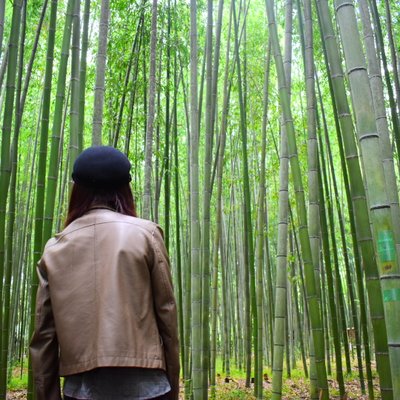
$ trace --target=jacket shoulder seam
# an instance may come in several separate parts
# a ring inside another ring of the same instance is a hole
[[[153,229],[150,229],[150,227],[143,226],[140,224],[129,221],[111,220],[112,221],[107,221],[95,222],[79,227],[64,233],[60,233],[58,237],[53,237],[54,241],[54,243],[52,243],[47,247],[51,247],[55,245],[65,237],[77,231],[94,226],[102,225],[112,223],[124,224],[138,226],[143,229],[145,230],[153,236],[157,226],[154,222],[148,221],[153,225]]]

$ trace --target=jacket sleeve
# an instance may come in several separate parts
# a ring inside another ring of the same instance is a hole
[[[155,309],[159,331],[163,342],[165,359],[167,368],[167,375],[172,389],[169,395],[169,400],[178,400],[179,396],[179,348],[177,322],[177,311],[172,282],[169,261],[163,238],[161,229],[157,226],[153,233],[154,264],[152,270],[152,287],[154,299]]]
[[[37,400],[61,400],[61,396],[59,372],[59,349],[52,309],[49,289],[49,285],[44,267],[42,262],[40,262],[38,268],[39,284],[36,301],[35,328],[30,345],[30,352]]]

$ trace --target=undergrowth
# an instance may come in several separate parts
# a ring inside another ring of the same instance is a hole
[[[238,368],[232,361],[229,377],[223,369],[222,360],[218,358],[216,368],[216,387],[210,387],[209,394],[209,399],[222,400],[255,400],[253,382],[246,388],[246,375],[244,370]],[[283,375],[282,396],[282,400],[294,400],[309,399],[309,378],[306,377],[302,368],[293,368],[289,379],[285,370]],[[14,366],[10,375],[8,387],[9,393],[7,399],[25,399],[25,397],[21,397],[21,391],[25,391],[27,387],[28,376],[27,371],[27,365],[21,366]],[[349,400],[358,400],[367,399],[368,395],[362,395],[357,370],[354,366],[351,374],[344,374],[347,398]],[[266,366],[263,371],[263,391],[265,400],[271,399],[272,393],[272,370]],[[328,380],[330,395],[330,399],[339,399],[339,389],[336,381],[334,375],[329,375]],[[374,372],[374,390],[376,398],[380,398],[378,380]],[[182,381],[180,399],[184,400],[183,391],[183,383]],[[333,365],[332,370],[336,371]]]

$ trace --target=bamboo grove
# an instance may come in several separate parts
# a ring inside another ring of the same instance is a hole
[[[272,400],[284,396],[283,381],[300,364],[309,380],[310,399],[330,399],[328,376],[337,381],[341,398],[346,398],[345,376],[355,369],[363,392],[374,399],[373,374],[378,374],[381,399],[400,399],[400,217],[398,183],[400,170],[400,4],[392,0],[209,0],[205,1],[87,0],[0,0],[0,103],[2,131],[0,173],[0,269],[1,332],[0,399],[5,399],[8,379],[14,367],[28,362],[27,347],[32,330],[37,283],[35,267],[47,240],[63,227],[71,181],[71,167],[80,150],[93,144],[112,144],[126,153],[132,162],[132,186],[139,216],[157,221],[163,228],[170,255],[179,313],[182,387],[185,398],[197,400],[216,397],[216,363],[220,361],[228,378],[233,366],[242,370],[257,399],[265,398],[263,368],[272,367]],[[34,398],[29,376],[28,399]]]

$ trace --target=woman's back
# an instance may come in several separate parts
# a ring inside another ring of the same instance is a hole
[[[72,223],[62,232],[49,242],[45,249],[40,265],[45,271],[51,290],[51,299],[60,347],[60,375],[67,375],[103,366],[133,366],[151,368],[166,368],[153,304],[157,304],[157,296],[173,295],[172,288],[167,285],[169,272],[167,259],[156,242],[161,236],[157,225],[149,221],[116,213],[107,209],[93,209]],[[152,273],[168,274],[152,279]],[[164,267],[157,267],[160,262]]]
[[[161,230],[155,223],[137,218],[131,189],[129,185],[131,164],[124,154],[110,146],[93,146],[80,154],[74,164],[72,176],[74,183],[71,194],[65,229],[48,242],[38,266],[39,286],[37,295],[35,331],[30,346],[37,400],[61,400],[60,376],[66,376],[66,396],[94,400],[107,398],[106,391],[118,387],[119,396],[112,400],[123,398],[123,392],[130,391],[130,399],[159,397],[171,389],[166,396],[172,400],[178,399],[179,387],[179,357],[176,307],[168,258]],[[127,368],[128,378],[121,381],[114,375],[119,371],[111,368]],[[150,391],[142,391],[144,381],[153,386]],[[111,385],[103,385],[107,379]],[[135,380],[136,386],[129,390]],[[94,393],[86,395],[87,389]],[[100,391],[101,396],[92,395]],[[166,371],[159,376],[160,370]]]

